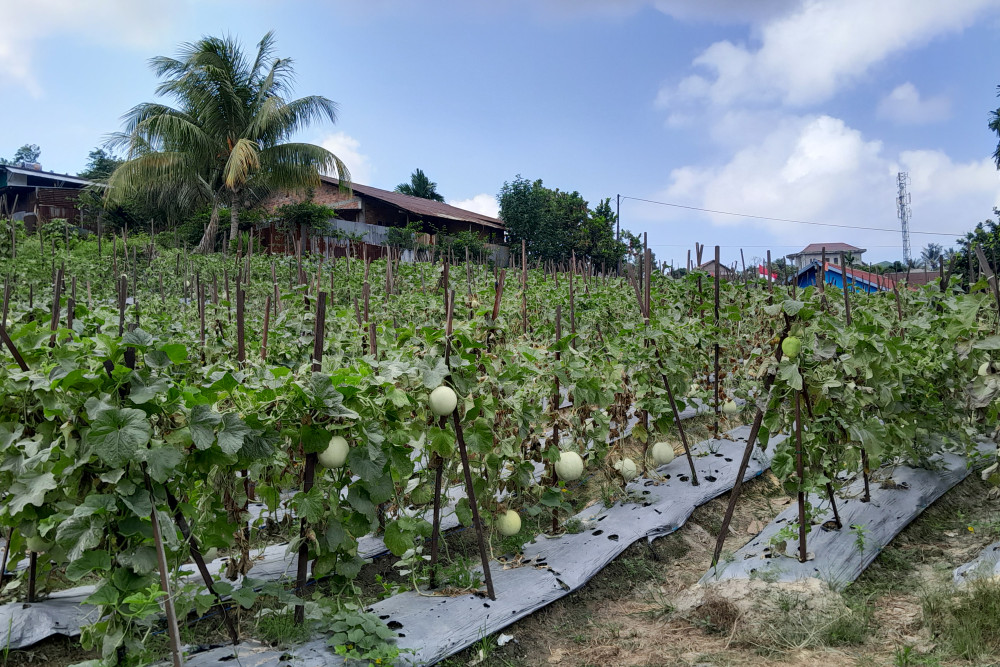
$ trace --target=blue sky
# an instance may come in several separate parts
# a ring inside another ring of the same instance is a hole
[[[341,104],[339,123],[313,127],[301,138],[325,145],[346,160],[358,182],[391,189],[420,166],[450,202],[495,214],[495,193],[517,174],[580,193],[592,203],[617,195],[753,215],[896,230],[895,174],[903,169],[911,174],[912,230],[940,232],[946,236],[912,234],[914,253],[931,240],[947,245],[1000,204],[1000,177],[990,157],[998,139],[986,127],[1000,78],[991,61],[1000,31],[1000,0],[493,0],[489,2],[389,0],[306,2],[119,0],[0,0],[6,28],[0,32],[0,155],[9,156],[24,142],[40,144],[44,169],[75,173],[130,106],[151,99],[156,82],[146,60],[206,34],[232,33],[251,48],[265,31],[276,29],[280,54],[296,59],[296,94],[322,94]],[[767,248],[781,256],[812,242],[849,242],[869,249],[866,260],[901,258],[900,233],[820,227],[706,213],[624,199],[621,209],[623,227],[648,234],[658,258],[682,263],[695,242],[722,245],[725,261],[762,256]]]

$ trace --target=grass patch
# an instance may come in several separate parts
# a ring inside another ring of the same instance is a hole
[[[940,590],[927,593],[922,600],[924,621],[934,636],[945,645],[954,656],[979,664],[1000,655],[1000,582],[989,580],[977,580],[970,583],[965,589],[957,591]]]

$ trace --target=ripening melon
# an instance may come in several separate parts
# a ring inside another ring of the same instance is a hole
[[[673,447],[670,443],[664,442],[656,442],[652,448],[652,456],[657,465],[660,466],[668,464],[673,460],[675,455]]]
[[[555,464],[555,470],[557,475],[560,480],[569,481],[574,481],[581,478],[584,468],[584,462],[582,458],[578,453],[571,451],[561,452],[559,460]]]
[[[439,417],[449,415],[457,408],[457,396],[453,389],[443,384],[432,391],[429,398],[429,406],[433,414]]]
[[[800,339],[794,336],[789,336],[782,341],[782,351],[789,360],[795,360],[800,353],[802,344]]]
[[[625,458],[613,464],[626,483],[638,476],[638,469],[636,463],[630,458]]]
[[[341,436],[333,436],[326,450],[322,452],[318,455],[318,460],[321,465],[328,468],[340,468],[345,464],[349,451],[349,446],[347,440]]]
[[[521,528],[521,519],[518,513],[513,510],[508,510],[497,518],[496,525],[500,533],[504,536],[512,536],[518,533]]]

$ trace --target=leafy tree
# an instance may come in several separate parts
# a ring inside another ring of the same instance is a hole
[[[330,219],[336,217],[335,211],[327,206],[315,203],[310,196],[306,200],[296,203],[282,205],[275,210],[279,227],[289,229],[296,228],[300,229],[305,228],[312,230],[324,231],[328,228]]]
[[[8,160],[0,157],[0,165],[17,165],[23,163],[37,163],[41,153],[39,146],[35,144],[26,144],[18,148],[12,159]]]
[[[942,257],[943,250],[941,245],[936,243],[928,243],[921,253],[921,259],[924,267],[931,268],[936,267],[939,261]]]
[[[977,224],[973,231],[967,233],[964,238],[957,239],[959,249],[951,255],[950,268],[952,277],[950,282],[959,284],[964,287],[968,287],[970,256],[974,282],[978,276],[979,266],[975,251],[976,245],[981,248],[992,267],[996,268],[1000,257],[1000,225],[991,218]],[[1000,209],[994,208],[994,215],[1000,215]]]
[[[341,182],[348,185],[350,176],[344,163],[327,149],[311,144],[286,142],[294,133],[321,118],[336,122],[336,103],[322,96],[310,96],[288,101],[293,72],[291,59],[274,57],[275,39],[270,31],[260,41],[254,58],[247,58],[240,44],[231,38],[207,37],[182,47],[178,59],[160,56],[151,60],[151,67],[162,80],[156,93],[175,99],[176,107],[155,102],[141,103],[126,114],[125,129],[112,144],[127,146],[127,160],[110,176],[109,189],[113,204],[145,189],[158,199],[178,201],[191,208],[207,204],[212,212],[196,252],[208,252],[215,246],[220,208],[227,203],[230,213],[230,239],[234,239],[239,227],[239,210],[261,199],[273,190],[296,190],[318,185],[320,172],[335,170]]]
[[[403,194],[440,202],[446,201],[443,196],[436,191],[437,184],[431,181],[421,169],[417,168],[411,175],[409,183],[402,183],[396,186],[394,191]]]
[[[96,148],[89,152],[87,164],[85,169],[77,174],[78,177],[98,182],[106,182],[114,171],[124,160],[101,148]]]
[[[594,211],[590,210],[587,201],[577,192],[567,192],[546,188],[541,180],[531,181],[519,175],[511,182],[505,182],[498,196],[500,207],[500,217],[504,220],[509,244],[516,250],[524,239],[529,253],[546,260],[565,261],[574,251],[578,257],[613,265],[623,258],[629,248],[627,231],[623,231],[624,243],[617,242],[614,237],[615,216],[611,210],[609,199],[602,201]]]

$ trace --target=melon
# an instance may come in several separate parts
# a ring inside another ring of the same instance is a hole
[[[584,462],[582,458],[578,453],[571,451],[561,452],[559,460],[555,464],[555,470],[557,475],[560,480],[569,481],[579,480],[583,473],[584,467]]]
[[[664,442],[656,442],[652,448],[652,456],[656,464],[660,466],[668,464],[673,460],[675,455],[673,447],[670,443]]]
[[[318,455],[319,463],[325,467],[330,468],[340,468],[345,464],[349,450],[349,446],[347,440],[341,436],[333,436],[326,450]]]
[[[429,406],[434,415],[439,416],[444,416],[449,415],[457,408],[457,396],[453,389],[443,384],[432,391],[429,398]]]
[[[613,464],[626,483],[638,476],[638,469],[636,463],[630,458],[625,458]]]
[[[521,519],[518,513],[513,510],[508,510],[497,518],[496,525],[501,534],[508,537],[517,534],[521,528]]]
[[[795,360],[801,351],[801,340],[794,336],[789,336],[782,341],[782,351],[789,360]]]
[[[727,400],[723,405],[721,409],[724,414],[728,415],[732,415],[736,414],[740,412],[740,407],[732,400]]]

